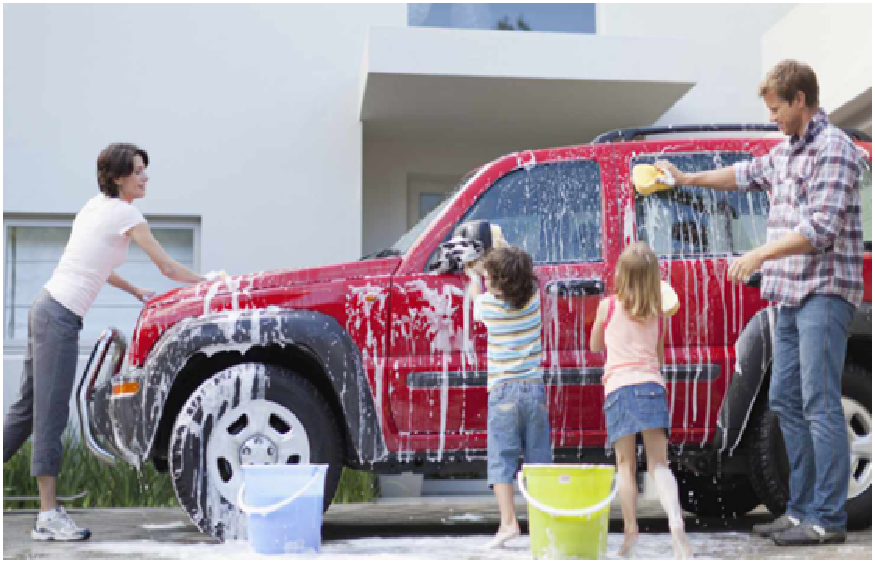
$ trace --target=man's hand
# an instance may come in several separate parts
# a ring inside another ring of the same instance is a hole
[[[743,283],[755,272],[761,268],[765,259],[760,248],[756,248],[743,255],[732,263],[727,276],[730,281],[737,283]]]
[[[664,160],[657,160],[653,165],[658,169],[664,171],[671,175],[675,181],[675,185],[685,185],[688,183],[687,178],[687,174],[676,168],[671,162]]]

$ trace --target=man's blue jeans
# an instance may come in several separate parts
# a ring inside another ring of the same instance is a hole
[[[847,429],[841,402],[841,380],[847,344],[849,326],[854,312],[854,306],[838,296],[814,294],[797,307],[782,306],[778,309],[775,331],[774,358],[769,397],[770,409],[777,414],[787,451],[790,465],[790,497],[786,514],[829,530],[845,530],[847,517],[845,507],[850,474],[850,456]]]

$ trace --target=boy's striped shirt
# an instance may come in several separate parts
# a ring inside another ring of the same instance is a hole
[[[527,304],[520,309],[515,309],[510,305],[488,293],[481,294],[474,302],[474,319],[483,322],[487,329],[487,362],[488,368],[487,391],[491,390],[498,382],[511,379],[539,379],[543,378],[541,332],[541,309],[539,292],[535,292]]]

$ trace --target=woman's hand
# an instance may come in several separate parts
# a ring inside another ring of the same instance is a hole
[[[229,277],[227,273],[223,270],[218,271],[211,271],[203,275],[203,277],[206,281],[211,282],[216,281],[220,279],[224,280],[225,278]]]
[[[141,302],[145,304],[152,298],[157,294],[154,290],[142,289],[138,289],[137,297]]]

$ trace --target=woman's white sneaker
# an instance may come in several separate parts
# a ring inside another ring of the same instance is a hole
[[[91,534],[88,529],[78,527],[72,520],[63,507],[59,505],[54,509],[45,513],[40,513],[37,518],[31,533],[32,539],[43,541],[78,541],[87,540]]]

